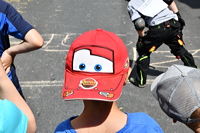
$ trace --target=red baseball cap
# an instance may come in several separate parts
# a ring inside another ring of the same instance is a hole
[[[64,79],[64,85],[62,91],[62,95],[63,99],[68,100],[78,99],[87,100],[115,101],[120,97],[124,83],[125,78],[128,71],[129,65],[129,61],[127,49],[125,45],[121,39],[115,34],[101,29],[95,29],[97,30],[92,30],[84,33],[75,39],[72,43],[67,55],[66,60]]]

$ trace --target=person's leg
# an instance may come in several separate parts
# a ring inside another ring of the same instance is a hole
[[[143,41],[144,39],[145,38],[138,37],[138,40],[136,46],[137,51],[139,56],[136,62],[134,67],[135,69],[132,69],[131,75],[129,77],[129,81],[136,86],[141,87],[141,88],[145,87],[147,74],[148,72],[150,60],[149,54],[150,56],[149,52],[145,52],[148,50],[146,50],[146,46]],[[136,69],[136,71],[134,70]]]
[[[187,52],[189,51],[184,48],[184,44],[185,44],[182,38],[182,32],[180,29],[172,38],[171,36],[171,40],[166,43],[170,48],[171,49],[171,53],[175,55],[177,59],[181,59],[185,66],[188,66],[197,68],[196,64],[195,63],[194,59],[191,53]]]
[[[132,72],[129,78],[129,81],[133,84],[139,87],[144,87],[146,83],[148,71],[149,70],[150,58],[150,54],[160,47],[164,42],[164,41],[167,37],[168,30],[166,30],[166,28],[164,24],[160,24],[160,25],[152,27],[150,27],[145,36],[141,38],[139,38],[137,43],[136,46],[137,51],[139,56],[136,62],[135,68],[136,68],[136,71],[134,75]],[[132,70],[133,71],[134,71],[134,69]]]
[[[129,81],[133,84],[141,88],[145,87],[146,82],[147,78],[148,70],[149,70],[150,58],[151,53],[156,50],[156,49],[162,45],[161,41],[160,43],[156,42],[151,43],[151,41],[146,40],[146,36],[143,41],[141,42],[143,43],[137,43],[136,45],[137,51],[139,56],[134,67],[136,69],[133,69],[130,76],[129,77]]]
[[[173,48],[170,49],[172,49],[171,52],[178,58],[176,59],[181,59],[185,66],[188,66],[197,68],[197,67],[194,60],[193,56],[183,47],[181,47],[177,50]]]
[[[143,56],[139,56],[136,62],[136,69],[135,80],[137,81],[135,81],[137,84],[137,86],[142,87],[144,87],[145,83],[146,85],[147,76],[149,68],[150,60],[150,56],[146,55],[141,55]]]

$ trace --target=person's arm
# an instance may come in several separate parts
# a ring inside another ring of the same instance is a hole
[[[20,95],[15,87],[11,81],[6,74],[4,68],[3,68],[1,60],[0,61],[0,99],[6,99],[12,102],[27,116],[28,120],[28,122],[27,133],[35,133],[36,131],[36,123],[35,118],[30,108],[24,100]]]
[[[15,56],[18,54],[29,52],[40,48],[43,46],[44,41],[40,34],[34,29],[31,29],[30,32],[29,30],[25,36],[25,40],[21,43],[17,45],[12,46],[3,52],[1,59],[1,60],[3,64],[3,66],[6,71],[7,74],[10,70],[10,67],[13,61]]]
[[[173,13],[177,15],[178,19],[178,20],[180,23],[183,29],[184,25],[185,27],[185,22],[181,16],[179,11],[177,7],[175,2],[172,0],[164,0],[164,2],[168,4],[168,8],[172,11],[173,11]]]
[[[178,9],[174,1],[168,6],[169,9],[173,11],[174,14],[175,12],[175,15],[178,11]]]

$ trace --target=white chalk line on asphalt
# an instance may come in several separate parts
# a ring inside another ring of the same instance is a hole
[[[37,87],[62,87],[63,85],[63,81],[21,81],[20,84],[22,88]],[[153,79],[147,79],[147,84],[151,84],[153,81]],[[131,82],[126,82],[129,83]]]

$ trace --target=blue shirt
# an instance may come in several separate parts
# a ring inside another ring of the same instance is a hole
[[[7,100],[0,100],[0,133],[26,133],[28,124],[28,119],[24,113],[13,103]]]
[[[29,30],[33,29],[33,25],[32,27],[28,22],[23,19],[21,15],[17,12],[15,8],[8,3],[2,0],[0,0],[0,57],[1,57],[3,52],[10,47],[9,36],[10,35],[18,39],[24,40],[25,35],[26,35]],[[11,79],[18,91],[21,91],[21,87],[19,85],[18,79],[16,75],[14,66],[13,64],[10,72],[8,75],[10,79]]]
[[[125,126],[119,131],[115,133],[164,133],[163,131],[157,122],[152,118],[148,115],[144,113],[140,112],[136,113],[126,113],[128,116],[127,122]],[[73,128],[71,125],[70,121],[78,116],[73,116],[65,121],[61,122],[57,127],[54,133],[77,133]]]
[[[8,35],[14,36],[15,38],[24,40],[24,38],[26,34],[29,30],[33,28],[28,22],[23,19],[21,15],[17,12],[15,8],[8,3],[2,0],[0,0],[0,35],[1,33],[0,40],[0,57],[2,54],[4,50],[10,47],[9,38],[8,40]]]

